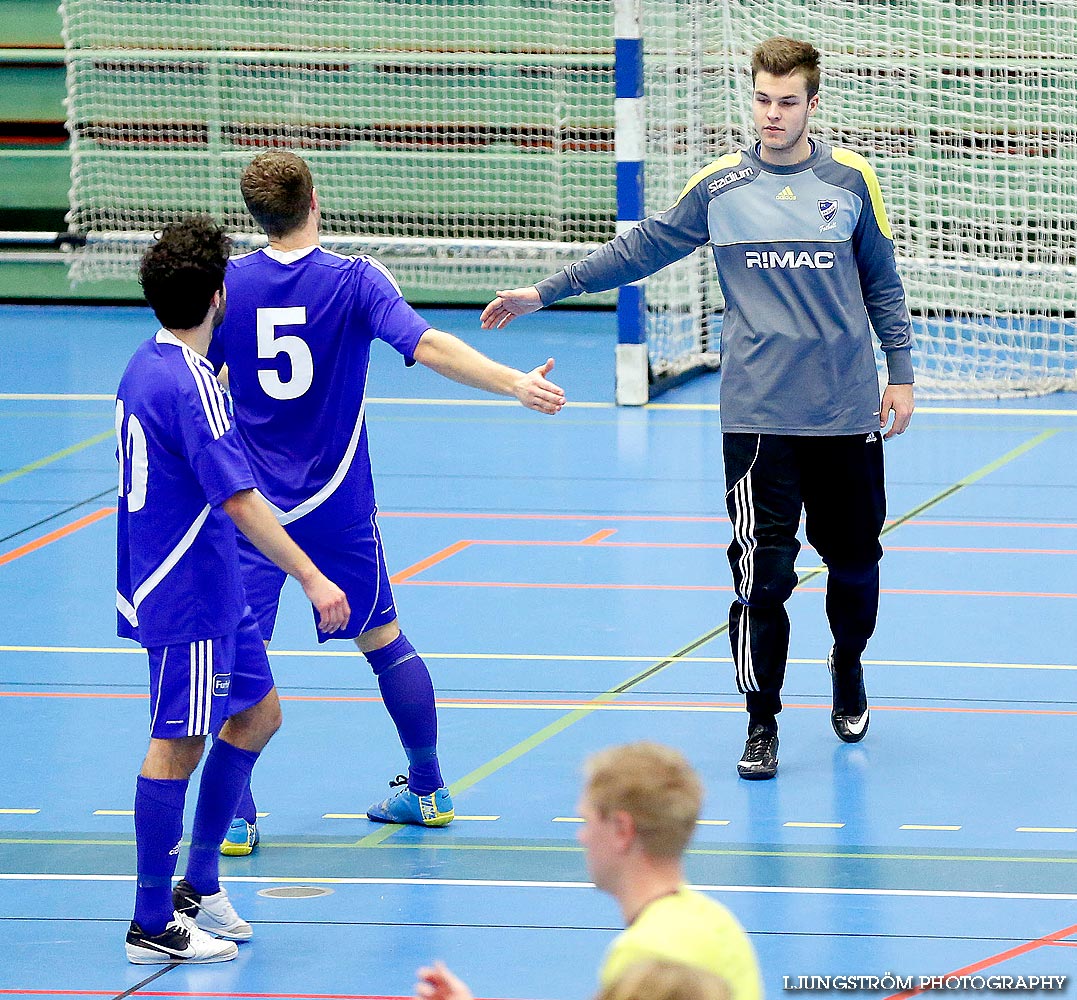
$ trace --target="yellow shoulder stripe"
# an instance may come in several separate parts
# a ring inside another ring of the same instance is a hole
[[[884,205],[881,189],[876,174],[868,161],[860,155],[850,150],[834,147],[832,151],[833,159],[837,162],[855,169],[863,175],[869,192],[873,210],[880,232],[888,239],[893,240],[893,235]]]
[[[682,190],[675,203],[677,203],[704,178],[716,172],[730,169],[737,166],[741,162],[742,154],[739,150],[725,155],[700,170],[690,178]]]

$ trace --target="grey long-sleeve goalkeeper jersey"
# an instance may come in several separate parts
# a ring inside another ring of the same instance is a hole
[[[890,383],[912,384],[911,332],[902,283],[895,266],[892,235],[876,175],[864,157],[814,140],[809,158],[790,167],[763,163],[755,148],[725,155],[693,176],[672,208],[645,220],[581,260],[536,285],[544,305],[575,294],[608,290],[644,277],[710,242],[726,304],[722,327],[721,415],[723,431],[799,435],[846,435],[879,430],[880,395],[871,332],[873,327],[885,353]]]

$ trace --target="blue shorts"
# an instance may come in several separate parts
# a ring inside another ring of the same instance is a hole
[[[373,517],[356,525],[342,528],[312,519],[308,516],[284,527],[288,533],[328,578],[345,592],[352,613],[347,628],[327,636],[318,631],[319,642],[335,639],[352,639],[367,631],[396,620],[396,612],[379,531]],[[271,640],[286,574],[259,552],[242,533],[237,533],[242,574],[247,600],[265,641]],[[314,621],[317,626],[318,616],[314,609]]]
[[[234,632],[223,637],[148,649],[150,682],[150,736],[159,739],[216,735],[227,719],[259,703],[275,686],[265,648],[257,623],[248,610]]]

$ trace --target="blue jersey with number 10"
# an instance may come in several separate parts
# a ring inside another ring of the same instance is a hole
[[[117,590],[118,634],[152,648],[221,637],[236,630],[245,606],[234,524],[220,505],[236,493],[256,484],[209,361],[164,329],[138,348],[128,365],[117,391],[115,422],[120,464],[117,534]]]
[[[226,363],[237,424],[248,450],[258,487],[284,525],[317,510],[332,496],[334,509],[360,516],[374,509],[374,501],[364,417],[364,397],[371,341],[377,337],[394,347],[410,365],[417,342],[430,327],[405,301],[390,273],[372,257],[344,257],[318,247],[286,252],[264,249],[231,260],[226,276],[227,305],[224,323],[216,332],[211,358]]]

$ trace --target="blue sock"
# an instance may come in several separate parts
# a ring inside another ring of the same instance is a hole
[[[139,775],[137,779],[134,808],[137,861],[137,882],[134,919],[146,934],[153,935],[161,933],[173,916],[172,893],[172,878],[175,872],[182,833],[184,804],[188,780],[152,779]]]
[[[244,819],[252,825],[256,822],[257,812],[249,781],[242,794],[236,809],[235,816]]]
[[[248,787],[252,769],[259,756],[256,752],[243,750],[217,737],[206,758],[201,779],[191,839],[191,844],[185,877],[200,895],[211,895],[219,891],[219,849],[229,826],[236,813],[236,808],[244,789]]]
[[[433,688],[427,666],[402,633],[386,646],[365,654],[378,680],[383,701],[396,726],[401,743],[409,760],[408,784],[411,791],[418,795],[428,795],[444,784],[436,754],[437,722]]]

